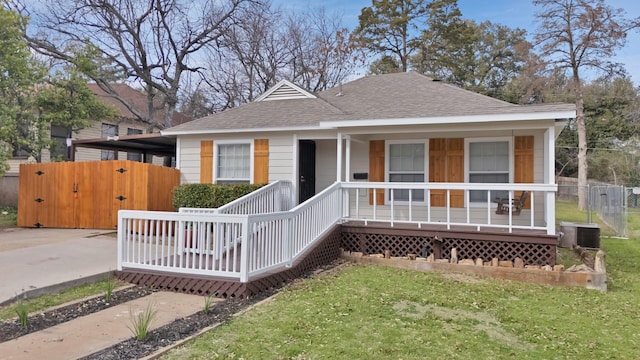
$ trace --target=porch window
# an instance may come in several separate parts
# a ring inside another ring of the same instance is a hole
[[[232,144],[219,144],[217,147],[216,172],[216,183],[251,183],[251,155],[250,153],[251,147],[249,143],[234,143]]]
[[[425,171],[426,167],[425,154],[425,143],[390,143],[388,146],[388,182],[425,182]],[[424,201],[424,190],[418,190],[398,189],[393,191],[393,197],[394,201],[409,201],[409,191],[412,191],[411,201]],[[388,198],[391,199],[390,193]]]
[[[510,179],[510,145],[509,141],[470,141],[468,148],[468,160],[469,164],[468,169],[469,183],[509,183]],[[484,190],[472,190],[470,193],[470,202],[486,202],[488,191]],[[507,191],[494,191],[491,191],[492,198],[503,198],[509,196]]]

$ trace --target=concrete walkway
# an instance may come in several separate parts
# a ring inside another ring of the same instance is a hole
[[[12,228],[0,230],[0,305],[13,301],[16,295],[34,297],[44,293],[53,293],[85,283],[94,282],[111,274],[116,268],[116,257],[117,243],[113,231],[68,229],[33,229]],[[132,337],[130,310],[136,313],[144,310],[150,305],[157,311],[149,329],[154,329],[202,310],[204,306],[204,297],[167,292],[157,292],[148,296],[92,314],[0,344],[0,359],[73,359],[85,356],[116,344]]]
[[[0,344],[0,352],[2,359],[10,360],[27,359],[75,359],[89,355],[95,352],[112,346],[132,337],[130,310],[135,314],[146,310],[148,305],[157,311],[149,329],[154,329],[170,323],[176,319],[193,314],[203,309],[204,301],[202,296],[191,295],[167,292],[157,292],[148,296],[92,314],[78,318],[68,322],[9,341]]]
[[[0,305],[11,302],[18,296],[30,298],[46,293],[57,292],[70,287],[92,282],[106,277],[116,269],[116,256],[117,242],[115,236],[109,234],[114,231],[75,229],[37,229],[11,228],[9,229],[0,229]]]

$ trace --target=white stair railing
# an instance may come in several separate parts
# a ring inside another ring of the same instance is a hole
[[[247,244],[247,273],[252,277],[276,269],[290,266],[340,221],[342,217],[342,192],[339,182],[334,184],[293,209],[285,212],[257,215],[250,215],[248,223],[249,231],[249,240]]]

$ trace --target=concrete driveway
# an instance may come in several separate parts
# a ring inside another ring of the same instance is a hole
[[[117,244],[114,230],[23,228],[1,228],[0,233],[0,306],[13,301],[18,297],[34,297],[44,293],[60,291],[67,288],[99,280],[108,276],[116,269]]]

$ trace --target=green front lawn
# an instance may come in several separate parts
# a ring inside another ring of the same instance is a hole
[[[579,288],[564,288],[478,278],[466,276],[415,272],[383,267],[348,265],[330,274],[302,281],[290,287],[269,301],[240,316],[230,323],[170,352],[164,359],[422,359],[430,358],[483,359],[597,359],[602,358],[639,359],[640,352],[640,241],[603,238],[600,245],[607,253],[609,291],[605,293]],[[586,218],[569,205],[560,203],[557,216],[564,221],[584,222]]]
[[[12,227],[16,226],[17,220],[17,211],[15,208],[5,207],[0,207],[0,228],[7,227]]]

